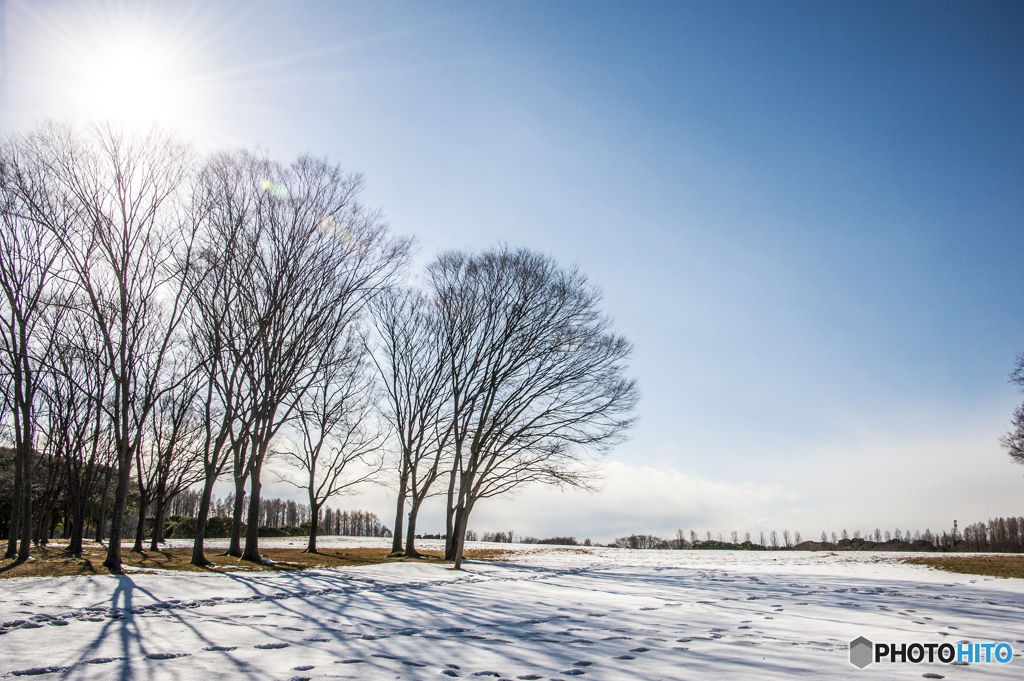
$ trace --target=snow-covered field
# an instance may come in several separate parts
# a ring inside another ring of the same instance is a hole
[[[0,675],[52,669],[44,678],[147,679],[436,679],[441,677],[544,679],[779,679],[799,677],[919,678],[928,673],[951,679],[1024,679],[1024,581],[954,575],[896,563],[894,554],[753,553],[706,551],[641,551],[514,546],[508,563],[469,562],[461,574],[440,565],[400,563],[298,573],[135,573],[118,576],[0,580],[0,617],[8,631],[0,639]],[[848,642],[862,635],[875,642],[920,643],[1010,641],[1017,656],[1008,664],[874,664],[861,671],[848,662]],[[383,545],[382,540],[324,539],[323,547]],[[263,546],[303,545],[294,538],[262,541]]]

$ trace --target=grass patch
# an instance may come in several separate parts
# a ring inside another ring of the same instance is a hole
[[[398,562],[443,563],[443,553],[438,551],[421,551],[423,558],[409,558],[389,555],[388,548],[327,548],[316,554],[305,553],[299,548],[268,548],[260,550],[263,556],[274,562],[265,566],[231,557],[216,555],[221,549],[206,550],[205,555],[212,565],[202,568],[191,565],[191,548],[167,548],[154,552],[136,553],[122,549],[122,564],[134,572],[147,569],[198,572],[234,572],[291,571],[320,568],[330,568]],[[34,547],[30,553],[32,560],[20,563],[12,559],[0,560],[0,578],[73,576],[78,575],[105,575],[111,572],[102,564],[106,555],[106,548],[88,541],[80,558],[66,554],[66,544],[52,543],[45,547]],[[503,552],[488,550],[466,550],[465,560],[494,560]]]
[[[923,565],[953,573],[973,575],[1024,579],[1024,556],[1018,555],[977,555],[965,556],[947,555],[943,556],[915,557],[905,558],[900,562],[917,565]]]

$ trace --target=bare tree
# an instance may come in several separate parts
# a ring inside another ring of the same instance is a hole
[[[110,375],[112,398],[101,405],[110,421],[117,455],[117,483],[105,567],[120,573],[121,540],[133,459],[142,442],[150,409],[170,385],[165,380],[165,364],[176,348],[178,327],[188,303],[185,274],[191,265],[196,222],[203,218],[190,199],[192,157],[189,148],[156,129],[137,134],[108,125],[95,124],[84,131],[50,123],[26,138],[38,172],[29,180],[30,214],[57,239],[69,276],[102,341],[102,359]]]
[[[51,331],[48,341],[52,349],[44,389],[51,426],[47,435],[64,461],[66,473],[66,494],[71,523],[70,532],[67,527],[64,534],[69,539],[67,552],[72,555],[81,555],[85,528],[87,505],[100,481],[102,472],[111,468],[109,440],[104,436],[106,424],[100,404],[104,401],[108,385],[104,363],[100,361],[101,345],[87,317],[74,306],[68,306],[66,315],[59,307],[49,321]]]
[[[232,154],[218,154],[207,161],[201,176],[203,195],[209,206],[209,220],[200,235],[200,245],[191,283],[194,292],[189,324],[190,345],[198,366],[197,380],[201,388],[204,431],[201,445],[204,483],[199,505],[191,563],[198,566],[209,565],[204,553],[206,525],[210,513],[213,488],[227,465],[231,464],[234,488],[231,535],[227,555],[241,556],[241,520],[244,509],[245,484],[248,479],[248,442],[244,436],[247,418],[253,413],[244,371],[257,347],[258,336],[252,333],[244,314],[241,298],[248,254],[242,251],[241,240],[246,230],[251,228],[259,193],[252,189],[253,174],[244,159]]]
[[[1007,450],[1012,460],[1019,464],[1024,465],[1024,404],[1015,410],[1011,422],[1011,430],[999,440]],[[1016,385],[1020,392],[1024,392],[1024,352],[1016,357],[1016,366],[1010,377],[1010,382]]]
[[[441,334],[452,392],[453,464],[449,482],[446,556],[460,569],[468,519],[477,500],[508,493],[522,485],[535,482],[586,488],[594,474],[580,456],[586,450],[601,451],[619,442],[635,420],[631,413],[639,397],[635,382],[624,377],[624,364],[632,349],[629,342],[612,333],[610,321],[599,311],[600,294],[577,269],[561,269],[552,259],[534,252],[502,248],[476,255],[459,252],[446,252],[430,266],[429,272],[443,326]]]
[[[3,353],[4,386],[9,388],[5,396],[12,420],[15,450],[15,489],[6,558],[17,556],[22,561],[29,558],[32,512],[32,461],[35,448],[36,396],[39,389],[41,368],[49,347],[39,339],[48,298],[52,296],[59,266],[57,240],[54,234],[33,217],[29,206],[34,198],[32,178],[39,176],[32,157],[20,139],[8,139],[0,150],[0,208],[3,214],[0,229],[0,289],[3,295],[0,311],[3,318],[3,328],[0,334],[0,349]]]
[[[362,186],[362,176],[348,174],[322,160],[304,157],[287,167],[260,156],[240,152],[224,162],[237,168],[238,181],[226,185],[213,199],[223,212],[229,204],[238,228],[232,245],[239,255],[223,262],[238,289],[225,323],[229,360],[239,367],[241,391],[247,395],[245,409],[237,419],[236,461],[245,448],[244,470],[250,489],[244,559],[259,562],[258,531],[261,472],[270,446],[320,372],[326,354],[378,292],[391,285],[392,278],[405,264],[410,242],[391,237],[378,212],[366,210],[355,200]]]
[[[154,506],[154,525],[151,536],[150,551],[156,551],[164,540],[163,530],[167,508],[175,496],[203,478],[201,463],[202,450],[200,444],[202,425],[200,421],[202,414],[196,408],[195,401],[200,385],[193,380],[175,382],[179,385],[176,390],[166,393],[158,400],[151,413],[150,450],[155,462],[155,474],[151,482],[150,499]]]
[[[379,452],[387,434],[383,424],[376,419],[376,390],[368,371],[364,340],[353,330],[334,348],[329,349],[330,356],[324,359],[314,380],[300,399],[296,414],[296,424],[302,440],[297,447],[285,451],[286,456],[305,474],[301,486],[307,490],[311,521],[306,552],[315,554],[321,509],[330,498],[348,492],[356,485],[374,479],[383,465]]]
[[[440,326],[435,304],[422,293],[406,290],[384,293],[374,307],[374,319],[378,335],[377,352],[373,359],[384,387],[386,398],[384,413],[394,428],[397,444],[398,493],[392,552],[402,552],[403,520],[407,498],[409,505],[404,554],[413,557],[420,557],[415,548],[415,530],[419,509],[432,490],[433,484],[444,471],[442,464],[455,424],[446,411],[450,406],[451,393],[444,348],[439,335]]]

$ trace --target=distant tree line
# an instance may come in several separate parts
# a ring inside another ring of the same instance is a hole
[[[665,539],[652,535],[632,535],[618,539],[607,545],[616,548],[674,550],[686,549],[751,550],[872,550],[1001,552],[1024,553],[1024,518],[995,518],[987,523],[977,523],[966,527],[961,531],[956,528],[935,533],[930,530],[909,532],[898,529],[892,531],[877,529],[864,535],[859,531],[821,532],[820,541],[803,541],[799,532],[761,532],[753,539],[748,531],[740,541],[738,532],[733,530],[727,538],[720,533],[713,535],[709,530],[702,538],[692,529],[688,535],[679,529],[675,538]]]
[[[995,518],[985,523],[978,523],[965,527],[963,531],[963,540],[969,551],[982,552],[995,552],[1024,553],[1024,517]]]
[[[592,478],[591,456],[622,440],[635,418],[636,384],[624,375],[631,347],[600,310],[601,293],[580,271],[531,250],[501,247],[480,253],[451,251],[436,256],[416,286],[407,285],[411,239],[393,235],[381,214],[358,201],[364,179],[320,158],[303,156],[288,165],[249,150],[200,157],[190,146],[158,129],[134,133],[103,122],[83,128],[51,123],[0,141],[0,399],[0,442],[12,451],[0,503],[7,530],[7,556],[27,560],[32,542],[43,543],[60,524],[71,554],[80,555],[87,527],[107,542],[106,568],[120,572],[122,540],[134,536],[133,552],[157,548],[168,520],[187,500],[195,520],[192,564],[205,566],[206,525],[226,511],[212,491],[223,479],[232,485],[228,555],[259,562],[259,528],[302,515],[298,505],[263,503],[262,487],[270,459],[292,466],[284,478],[304,491],[309,551],[316,551],[317,534],[368,521],[326,509],[329,501],[371,480],[391,484],[397,493],[393,550],[414,556],[417,515],[425,499],[438,494],[446,499],[445,556],[459,568],[471,513],[478,502],[535,482],[586,489]]]

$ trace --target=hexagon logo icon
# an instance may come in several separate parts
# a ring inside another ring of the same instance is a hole
[[[850,642],[850,663],[862,669],[872,663],[873,659],[873,642],[862,636]]]

